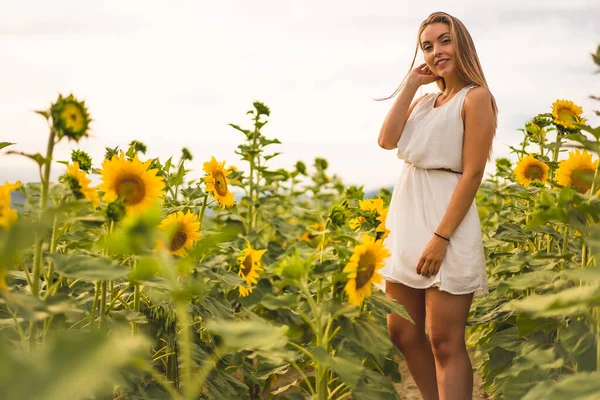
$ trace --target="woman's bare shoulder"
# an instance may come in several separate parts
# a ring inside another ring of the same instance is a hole
[[[492,95],[488,88],[481,86],[477,85],[467,91],[465,98],[465,103],[469,102],[470,103],[474,103],[482,101],[491,100]]]

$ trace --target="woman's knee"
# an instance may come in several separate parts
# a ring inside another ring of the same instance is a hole
[[[439,332],[434,330],[429,332],[429,338],[434,356],[438,361],[442,362],[450,358],[459,353],[467,351],[464,340],[447,332],[441,331]]]
[[[425,343],[427,342],[427,338],[424,329],[420,329],[408,321],[406,324],[400,324],[388,323],[388,332],[393,343],[402,351],[410,347]]]

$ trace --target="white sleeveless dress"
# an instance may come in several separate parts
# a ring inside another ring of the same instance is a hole
[[[417,274],[416,267],[425,247],[432,238],[446,211],[461,175],[457,173],[433,169],[444,167],[461,173],[464,130],[461,112],[467,91],[475,86],[468,84],[443,105],[433,108],[439,93],[430,93],[416,105],[405,125],[397,146],[397,156],[406,161],[394,188],[386,221],[386,228],[391,231],[383,243],[391,253],[381,271],[383,282],[378,288],[385,290],[385,281],[400,282],[410,287],[422,289],[432,287],[454,294],[474,293],[474,298],[488,294],[487,274],[480,222],[474,199],[466,215],[450,239],[445,256],[438,273],[428,278]]]

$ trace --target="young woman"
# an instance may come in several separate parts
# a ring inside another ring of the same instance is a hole
[[[380,148],[397,149],[398,157],[406,162],[394,189],[386,223],[391,232],[384,242],[391,254],[381,272],[385,280],[385,293],[403,305],[415,324],[394,314],[388,315],[388,329],[392,340],[402,353],[424,399],[460,400],[472,398],[473,373],[465,342],[465,326],[473,297],[488,294],[486,269],[480,224],[475,202],[475,195],[482,180],[486,163],[491,157],[492,142],[496,132],[497,110],[495,101],[488,88],[471,36],[460,20],[445,13],[435,12],[422,22],[418,32],[418,46],[423,52],[425,63],[414,69],[414,59],[409,73],[394,94],[397,98],[383,123],[378,141]],[[419,87],[435,82],[442,92],[426,94],[411,103]]]

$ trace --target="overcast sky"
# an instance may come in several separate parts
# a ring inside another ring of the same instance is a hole
[[[331,174],[336,173],[348,184],[359,184],[370,190],[395,183],[403,165],[394,152],[377,146],[378,129],[393,102],[376,102],[371,99],[389,95],[403,78],[412,60],[419,24],[433,11],[446,11],[462,20],[472,34],[490,88],[497,100],[500,112],[494,157],[508,156],[508,145],[519,143],[522,124],[539,112],[548,112],[554,99],[567,98],[582,106],[591,123],[600,123],[591,111],[600,107],[588,94],[600,95],[600,78],[589,56],[600,42],[600,1],[507,0],[495,1],[290,0],[188,1],[128,0],[106,1],[78,0],[0,0],[0,141],[17,142],[13,150],[44,153],[48,134],[44,119],[31,111],[45,108],[62,92],[85,100],[94,120],[91,137],[78,145],[91,154],[99,167],[106,147],[125,147],[134,138],[148,144],[148,156],[165,159],[186,145],[194,155],[192,177],[202,176],[202,163],[212,156],[245,169],[234,152],[243,135],[227,126],[227,122],[250,125],[245,113],[256,99],[271,107],[271,118],[263,133],[284,142],[269,149],[284,152],[267,165],[289,168],[299,159],[310,165],[316,156],[328,159]],[[36,165],[22,157],[0,154],[0,180],[36,180]],[[68,159],[73,143],[63,142],[56,149],[56,159]],[[434,84],[422,88],[422,93],[439,91]],[[60,164],[55,164],[53,177],[65,170]]]

